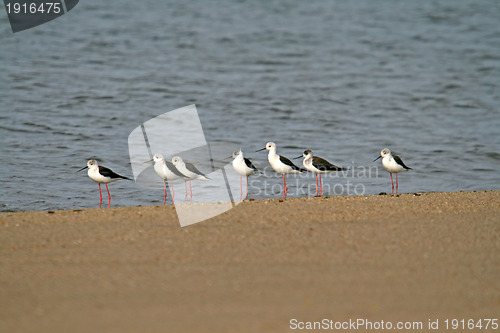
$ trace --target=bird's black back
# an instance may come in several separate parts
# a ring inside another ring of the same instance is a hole
[[[178,176],[182,178],[186,176],[180,172],[175,166],[174,164],[170,162],[165,160],[165,163],[168,169],[173,173]]]
[[[111,178],[112,179],[124,179],[131,180],[130,178],[123,176],[120,175],[114,172],[110,169],[102,166],[98,166],[99,170],[99,172],[102,176]]]
[[[312,163],[314,167],[321,171],[338,171],[345,170],[341,167],[339,167],[320,157],[314,156],[313,159]]]
[[[287,158],[281,155],[279,155],[280,161],[285,164],[291,167],[292,167],[293,170],[302,171],[304,170],[302,169],[297,166],[291,161]]]
[[[406,169],[408,170],[409,169],[413,169],[411,168],[406,166],[400,157],[396,155],[393,155],[393,157],[397,164],[401,165],[402,166]]]
[[[246,166],[256,171],[259,171],[248,158],[244,158],[244,163],[245,161]]]
[[[198,170],[194,164],[185,162],[185,165],[188,170],[192,172],[203,176],[206,177],[205,173],[204,175],[200,170]]]

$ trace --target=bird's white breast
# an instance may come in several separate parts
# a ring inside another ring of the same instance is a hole
[[[234,166],[233,167],[238,174],[242,176],[248,176],[252,174],[253,174],[254,170],[248,167],[245,162],[243,157],[240,155],[234,159],[232,165]]]
[[[100,174],[98,170],[98,167],[93,167],[88,170],[88,176],[94,181],[98,183],[110,183],[117,180],[119,179],[112,179],[108,177],[105,177]]]
[[[308,171],[316,173],[318,172],[318,169],[315,168],[312,163],[312,158],[308,158],[310,159],[304,159],[303,161],[303,165]]]
[[[405,168],[397,163],[392,156],[385,156],[382,160],[382,164],[385,170],[391,173],[396,173],[400,172],[407,171]]]

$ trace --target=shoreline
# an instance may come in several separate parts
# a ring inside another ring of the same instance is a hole
[[[500,311],[500,191],[434,193],[313,198],[267,199],[242,202],[229,211],[205,221],[180,228],[175,208],[171,206],[146,206],[29,212],[7,212],[0,215],[0,330],[11,332],[116,332],[146,330],[150,332],[257,332],[281,332],[290,330],[290,320],[294,318],[301,322],[316,321],[326,318],[337,320],[364,318],[376,321],[421,321],[426,325],[428,320],[497,318]]]
[[[46,213],[51,214],[65,212],[78,212],[97,209],[126,209],[150,207],[169,207],[180,206],[199,205],[212,204],[231,203],[235,207],[239,204],[244,203],[248,204],[249,203],[268,202],[273,201],[280,202],[294,200],[326,200],[336,198],[363,198],[380,197],[395,198],[407,196],[417,196],[437,194],[443,194],[478,193],[500,193],[500,191],[492,190],[481,190],[467,191],[459,190],[461,191],[443,192],[422,192],[400,193],[397,195],[390,194],[385,192],[380,192],[379,194],[359,195],[351,195],[325,196],[321,197],[317,196],[307,197],[291,197],[284,200],[278,196],[275,198],[255,199],[251,198],[250,199],[237,202],[233,201],[223,202],[209,202],[178,204],[173,205],[171,204],[164,205],[160,204],[154,205],[145,205],[127,206],[113,207],[109,208],[103,206],[102,208],[96,207],[85,207],[65,209],[57,209],[18,211],[6,211],[0,212],[0,217],[7,214],[40,213]]]

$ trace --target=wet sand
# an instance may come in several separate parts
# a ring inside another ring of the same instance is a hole
[[[303,322],[327,319],[337,321],[362,318],[374,321],[422,321],[426,332],[428,320],[440,319],[440,332],[445,319],[500,318],[500,192],[489,191],[390,196],[373,196],[266,200],[244,202],[227,212],[204,222],[181,228],[173,206],[158,206],[46,212],[0,213],[0,332],[288,332],[293,318]]]

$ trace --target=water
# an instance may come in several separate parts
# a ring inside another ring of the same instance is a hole
[[[295,157],[307,148],[337,164],[360,170],[364,166],[378,166],[378,172],[365,177],[356,174],[327,180],[330,185],[340,184],[332,194],[347,195],[347,181],[368,195],[390,190],[389,176],[374,159],[385,146],[397,152],[413,170],[400,175],[400,192],[417,192],[479,190],[500,190],[500,24],[500,4],[497,0],[401,1],[192,1],[160,2],[154,1],[84,1],[63,17],[46,24],[20,33],[12,34],[5,12],[0,11],[0,175],[2,184],[0,211],[26,211],[96,207],[97,186],[83,173],[76,173],[92,156],[122,175],[131,175],[127,143],[129,133],[146,120],[168,111],[196,103],[207,139],[216,142],[228,141],[242,147],[244,152],[262,167],[267,165],[265,152],[253,153],[268,141],[275,141],[282,155]],[[131,182],[121,181],[110,186],[113,207],[162,204],[162,190],[146,190]],[[265,177],[256,178],[251,191],[256,198],[279,197],[281,178],[268,171]],[[301,184],[314,184],[314,176],[304,178],[289,177],[289,196],[305,196]]]

